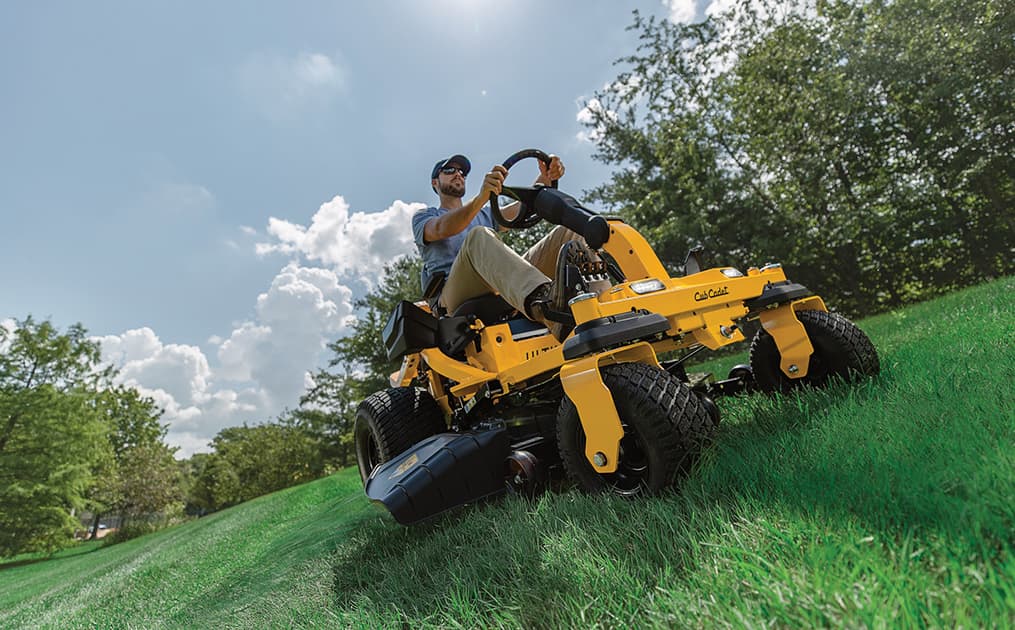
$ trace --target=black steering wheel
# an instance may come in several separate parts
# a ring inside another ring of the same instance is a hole
[[[520,210],[515,219],[509,221],[503,216],[497,199],[498,195],[491,192],[490,201],[491,213],[497,223],[507,228],[520,229],[531,227],[540,221],[542,217],[537,214],[532,203],[541,186],[512,187],[502,186],[502,194],[514,199],[520,203]],[[549,167],[551,160],[550,156],[542,150],[536,149],[527,149],[516,152],[506,159],[502,165],[509,170],[518,162],[527,158],[536,158]],[[553,180],[550,185],[551,188],[557,188],[557,180]]]

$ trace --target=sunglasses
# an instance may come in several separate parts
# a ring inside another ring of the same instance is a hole
[[[463,168],[451,166],[447,166],[440,169],[440,173],[447,175],[452,175],[457,172],[457,173],[461,173],[464,178],[467,174]]]

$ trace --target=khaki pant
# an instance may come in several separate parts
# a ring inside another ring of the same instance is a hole
[[[438,302],[450,313],[467,300],[490,293],[498,293],[510,304],[524,314],[525,298],[539,286],[549,282],[556,272],[557,257],[562,246],[570,240],[583,240],[578,234],[562,226],[558,226],[521,256],[501,241],[492,229],[478,226],[469,231],[449,273]]]

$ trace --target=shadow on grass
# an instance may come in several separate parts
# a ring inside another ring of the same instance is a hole
[[[664,575],[670,582],[695,567],[699,546],[746,512],[787,515],[834,529],[848,521],[890,540],[923,529],[947,540],[991,539],[1000,545],[1013,545],[1011,511],[1003,497],[983,499],[991,474],[963,443],[975,443],[976,428],[957,434],[953,423],[930,420],[903,421],[886,415],[880,396],[896,386],[890,369],[876,380],[852,386],[840,383],[823,390],[772,398],[758,395],[733,399],[723,405],[730,420],[721,426],[714,445],[678,491],[636,500],[587,496],[576,492],[550,493],[529,501],[516,498],[463,508],[425,524],[404,528],[385,517],[366,520],[339,551],[334,564],[334,590],[339,610],[351,614],[388,611],[404,622],[464,620],[465,625],[499,624],[495,609],[522,626],[551,627],[575,622],[573,606],[593,593],[601,600],[588,605],[604,611],[631,609],[631,602],[650,597]]]
[[[54,562],[65,559],[76,557],[97,551],[104,546],[101,544],[91,545],[86,543],[75,548],[60,551],[48,556],[29,558],[4,562],[0,562],[0,571],[43,562]]]

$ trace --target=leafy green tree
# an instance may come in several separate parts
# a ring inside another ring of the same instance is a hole
[[[29,317],[15,323],[12,331],[0,325],[0,557],[31,551],[54,551],[71,543],[78,524],[71,511],[85,507],[85,495],[92,481],[93,471],[113,456],[106,437],[107,426],[96,411],[95,400],[97,393],[109,380],[111,370],[101,367],[99,345],[87,339],[85,328],[76,324],[62,334],[48,321],[40,323]]]
[[[214,500],[211,490],[211,485],[203,477],[208,466],[215,455],[207,453],[195,453],[191,457],[177,461],[181,482],[181,486],[184,496],[184,510],[187,515],[196,516],[202,516],[209,512],[214,510]]]
[[[178,469],[173,456],[175,448],[167,446],[160,439],[134,445],[125,450],[118,462],[118,481],[120,500],[115,506],[121,517],[121,525],[116,539],[121,540],[153,531],[165,525],[182,512],[182,492]]]
[[[301,427],[285,423],[268,423],[254,426],[229,427],[220,431],[212,441],[213,453],[203,457],[188,494],[188,501],[193,511],[212,511],[320,477],[325,471],[323,456],[318,442]]]
[[[713,261],[740,266],[782,260],[793,278],[819,290],[841,309],[864,314],[1012,270],[1015,223],[1012,214],[1013,133],[1012,12],[996,1],[904,0],[896,2],[819,1],[749,3],[699,24],[677,25],[636,15],[633,28],[641,33],[638,52],[622,60],[629,68],[588,103],[589,123],[599,159],[619,166],[611,181],[595,191],[596,198],[644,231],[668,266],[676,268],[690,244],[701,243],[714,253]]]
[[[157,513],[163,513],[181,499],[180,481],[173,455],[176,449],[166,445],[164,439],[168,428],[160,422],[163,412],[150,397],[143,396],[133,388],[119,386],[99,392],[96,399],[96,406],[100,416],[108,425],[108,438],[113,458],[96,472],[96,480],[89,495],[93,515],[92,536],[96,536],[99,521],[104,512],[117,512],[126,520]]]

